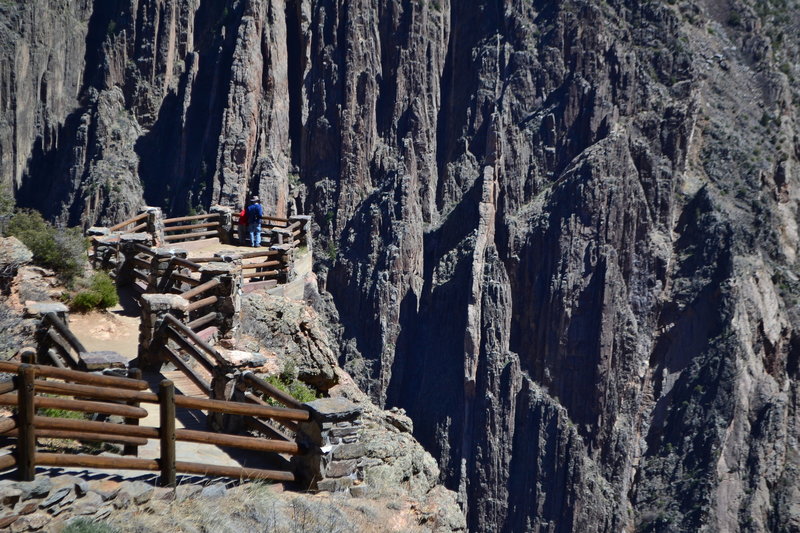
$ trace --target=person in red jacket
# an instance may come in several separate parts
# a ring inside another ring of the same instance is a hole
[[[246,238],[247,218],[246,209],[244,206],[239,214],[238,225],[238,240],[240,247],[245,245]]]

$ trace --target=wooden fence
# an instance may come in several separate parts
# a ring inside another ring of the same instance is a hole
[[[140,222],[147,218],[147,211],[107,228],[112,232],[123,231],[127,233],[134,233],[146,229],[147,225],[145,222]]]
[[[294,221],[287,218],[268,216],[262,216],[261,223],[262,244],[272,245],[287,244],[296,247],[307,244],[307,239],[306,230],[302,221]],[[244,236],[238,234],[237,239],[240,245],[246,245],[247,238],[249,235],[246,230]],[[233,214],[233,224],[238,226],[240,214]]]
[[[162,341],[160,348],[164,361],[171,363],[210,398],[213,394],[211,385],[202,374],[213,375],[217,372],[232,373],[231,364],[212,346],[205,341],[194,331],[192,323],[184,324],[168,313],[164,318]],[[245,372],[235,386],[244,398],[245,402],[263,406],[269,406],[261,397],[267,397],[289,409],[303,409],[302,404],[291,396],[249,372]],[[291,441],[293,437],[285,432],[297,433],[298,427],[293,421],[286,419],[265,420],[252,417],[245,417],[244,422],[249,428],[280,440]],[[170,346],[170,342],[174,343],[175,348]],[[188,361],[181,356],[187,356]]]
[[[63,321],[54,313],[50,312],[44,315],[37,331],[38,343],[38,353],[40,358],[46,355],[57,368],[68,368],[76,370],[86,370],[85,365],[81,358],[81,354],[87,352],[86,348],[82,344]]]
[[[218,212],[217,213],[205,214],[172,218],[164,219],[164,227],[165,241],[172,244],[197,239],[213,238],[219,236],[220,227],[219,216]]]
[[[176,428],[175,411],[177,407],[210,411],[292,424],[310,419],[309,412],[296,406],[283,408],[250,403],[194,398],[175,394],[174,384],[167,380],[162,381],[157,393],[147,392],[148,384],[142,380],[91,374],[70,370],[11,362],[0,362],[0,371],[16,373],[14,381],[0,384],[0,404],[17,406],[17,416],[0,418],[0,435],[17,438],[17,454],[0,458],[0,470],[16,466],[20,480],[33,480],[36,465],[49,466],[160,471],[162,485],[175,486],[176,473],[287,481],[296,479],[292,471],[235,467],[180,461],[176,461],[175,442],[182,441],[293,455],[302,453],[297,443],[281,439],[270,439]],[[68,454],[41,453],[36,450],[36,437],[47,437],[121,443],[133,448],[145,444],[148,439],[160,440],[159,457],[155,459]],[[36,409],[45,407],[88,413],[112,414],[125,417],[125,424],[41,416],[36,414]],[[141,403],[159,404],[159,427],[139,426],[138,421],[147,416],[147,411],[139,407]],[[41,397],[40,392],[81,399]],[[283,398],[291,403],[293,399]]]

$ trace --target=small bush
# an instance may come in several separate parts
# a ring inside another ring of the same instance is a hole
[[[79,228],[56,228],[43,219],[40,213],[32,210],[18,210],[11,218],[5,231],[6,235],[13,235],[29,248],[33,255],[33,261],[37,264],[53,270],[65,281],[70,283],[82,272],[85,261],[85,255],[88,245]]]
[[[283,375],[274,375],[266,377],[265,381],[277,388],[289,394],[301,403],[312,401],[317,398],[315,391],[305,384],[294,377],[289,378]],[[271,398],[266,398],[267,402],[273,405],[282,406],[282,404]]]
[[[95,309],[105,309],[115,306],[119,300],[114,281],[105,272],[98,272],[93,275],[84,288],[75,294],[70,300],[69,305],[71,309],[80,312],[86,312]]]
[[[79,292],[73,296],[69,304],[71,309],[78,312],[87,312],[97,308],[99,306],[102,296],[98,293],[89,290],[85,290]]]

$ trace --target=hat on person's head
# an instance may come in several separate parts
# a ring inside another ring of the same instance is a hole
[[[251,197],[251,202],[257,202],[259,201],[259,197],[255,195]]]

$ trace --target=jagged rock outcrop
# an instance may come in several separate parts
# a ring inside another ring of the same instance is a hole
[[[435,455],[447,486],[459,491],[472,531],[559,531],[798,530],[798,345],[798,118],[796,6],[774,0],[451,2],[447,0],[385,2],[305,0],[128,0],[56,3],[39,1],[0,8],[4,29],[0,79],[2,183],[15,183],[18,200],[67,221],[89,223],[123,216],[144,201],[177,212],[240,200],[254,190],[283,210],[290,190],[304,192],[291,203],[315,215],[319,284],[331,296],[318,299],[319,311],[337,323],[342,364],[380,405],[403,407],[414,421],[414,435]],[[58,36],[48,33],[48,21],[64,12],[79,21]],[[108,176],[119,176],[119,197],[108,191]],[[31,193],[44,183],[53,191],[44,199]],[[55,61],[63,56],[64,74],[55,74]]]
[[[275,353],[279,360],[291,363],[297,374],[297,378],[325,392],[338,382],[336,371],[337,364],[335,341],[313,310],[299,302],[276,296],[271,297],[255,293],[247,295],[242,300],[243,332],[257,340],[260,346]]]

